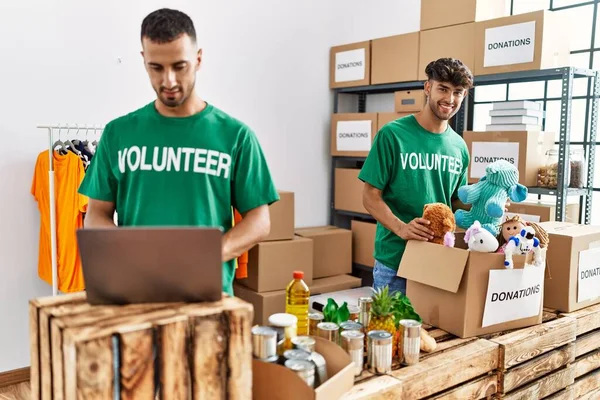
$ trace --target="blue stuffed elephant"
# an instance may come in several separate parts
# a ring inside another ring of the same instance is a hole
[[[472,205],[471,211],[457,210],[455,216],[457,226],[467,230],[475,221],[479,221],[483,227],[495,236],[499,235],[499,227],[501,223],[507,198],[514,202],[521,202],[527,198],[528,191],[526,187],[518,183],[519,179],[518,169],[512,164],[505,160],[498,160],[486,166],[486,175],[475,184],[459,187],[458,196],[461,202]]]

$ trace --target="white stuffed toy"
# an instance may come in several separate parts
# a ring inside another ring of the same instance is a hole
[[[489,253],[494,252],[498,249],[499,245],[498,239],[486,229],[482,227],[479,221],[476,221],[466,230],[464,239],[467,244],[470,251],[482,252]]]
[[[509,240],[504,251],[505,253],[505,260],[504,264],[507,269],[512,269],[514,266],[512,257],[514,254],[521,255],[525,255],[530,252],[534,252],[534,265],[537,267],[543,266],[543,258],[539,240],[535,236],[535,232],[534,228],[530,226],[526,226],[520,231],[518,235],[512,236]]]

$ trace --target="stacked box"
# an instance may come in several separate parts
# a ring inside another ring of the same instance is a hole
[[[544,112],[540,103],[525,100],[521,101],[515,101],[497,102],[493,103],[492,109],[489,113],[491,119],[491,123],[486,125],[486,131],[541,131],[543,127]]]

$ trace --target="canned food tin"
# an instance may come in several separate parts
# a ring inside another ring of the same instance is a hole
[[[256,326],[251,329],[253,348],[253,354],[255,358],[262,359],[267,359],[277,355],[277,332],[272,328],[264,326]]]
[[[314,336],[316,336],[317,332],[317,325],[324,320],[324,316],[322,313],[316,312],[311,312],[313,313],[309,313],[309,330],[308,334]]]
[[[325,358],[319,353],[313,352],[311,356],[312,361],[316,369],[315,388],[326,382],[328,378],[327,371],[327,367]]]
[[[407,366],[414,365],[419,362],[420,350],[420,335],[421,323],[414,320],[401,320],[399,323],[402,328],[402,363]]]
[[[293,349],[291,350],[286,350],[283,355],[283,356],[286,361],[289,360],[295,359],[296,360],[300,360],[311,361],[311,353],[304,350],[298,349]]]
[[[317,336],[328,340],[337,344],[339,336],[339,327],[336,323],[326,322],[322,322],[317,325]]]
[[[316,341],[314,338],[307,336],[298,336],[294,338],[293,337],[292,342],[294,348],[304,350],[312,353],[313,352],[315,351]]]
[[[354,363],[355,369],[355,376],[358,376],[362,373],[364,365],[364,335],[361,331],[357,330],[349,330],[341,332],[341,340],[342,348],[349,354],[351,358]]]
[[[371,297],[360,297],[358,301],[358,305],[360,310],[359,313],[359,318],[358,322],[362,324],[363,327],[368,327],[370,320],[370,313],[371,307],[373,300]]]
[[[348,305],[348,309],[350,314],[349,319],[351,321],[358,322],[359,319],[360,309],[361,308],[356,305]]]
[[[285,361],[285,367],[297,373],[306,383],[309,387],[314,389],[315,385],[315,367],[313,363],[308,361],[302,360],[292,360],[294,359]]]
[[[375,374],[385,374],[391,371],[392,363],[392,336],[389,332],[380,330],[378,331],[372,331],[368,333],[368,363],[370,371]]]
[[[363,331],[363,327],[361,323],[351,321],[347,321],[340,324],[340,329],[342,332],[345,331],[354,330]]]

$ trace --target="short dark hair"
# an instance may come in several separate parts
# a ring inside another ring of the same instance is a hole
[[[470,89],[473,85],[473,76],[469,68],[458,59],[450,58],[440,58],[440,59],[430,62],[425,69],[425,72],[429,80],[433,80],[450,83],[455,86],[461,86],[466,89]]]
[[[141,40],[145,37],[156,43],[168,43],[178,38],[183,34],[187,34],[195,43],[196,39],[196,33],[194,25],[190,17],[184,13],[180,11],[166,8],[162,8],[151,13],[144,18],[141,28]]]

